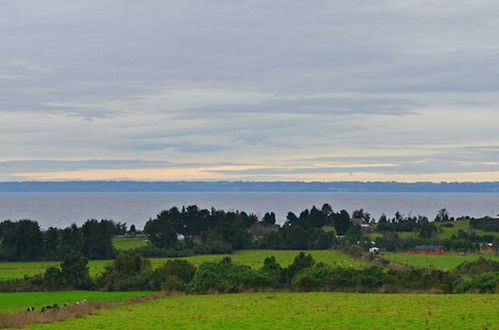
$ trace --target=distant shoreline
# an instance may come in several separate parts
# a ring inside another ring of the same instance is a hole
[[[171,181],[157,182],[135,181],[67,181],[55,182],[27,181],[25,182],[0,182],[0,192],[199,192],[257,192],[276,193],[280,192],[301,193],[311,192],[324,193],[443,193],[499,193],[499,181],[495,182],[444,182],[440,183],[422,182],[411,183],[395,182],[360,182],[356,181],[346,182],[294,182],[290,181],[270,182],[225,181]]]

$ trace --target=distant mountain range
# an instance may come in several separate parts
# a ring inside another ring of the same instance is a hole
[[[180,181],[158,182],[126,181],[66,181],[62,182],[0,182],[0,192],[396,192],[400,193],[409,192],[436,192],[447,193],[451,192],[474,193],[499,193],[499,182],[446,182],[438,183],[422,182],[412,183],[390,182],[298,182],[294,181],[266,182],[222,181],[211,182],[205,181]]]

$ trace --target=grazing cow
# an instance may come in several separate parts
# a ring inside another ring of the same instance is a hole
[[[35,308],[36,307],[31,306],[27,308],[26,311],[29,312],[34,312]]]

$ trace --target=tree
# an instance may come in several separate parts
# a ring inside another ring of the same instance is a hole
[[[7,221],[0,222],[0,240],[3,239],[3,238],[7,232],[14,224],[11,220],[5,220]]]
[[[283,241],[282,243],[284,248],[289,249],[308,249],[308,234],[306,230],[300,225],[295,225],[291,226],[287,225],[281,228],[281,232],[283,237]]]
[[[329,217],[333,214],[333,210],[330,204],[326,203],[322,206],[321,210],[323,214],[327,217]]]
[[[194,265],[190,263],[185,260],[168,260],[162,267],[158,268],[152,273],[151,280],[151,284],[150,284],[153,289],[170,290],[184,290],[186,285],[191,281],[194,275],[195,271]]]
[[[361,236],[361,230],[360,225],[354,225],[350,226],[345,234],[345,241],[352,243],[354,243],[360,240]]]
[[[150,261],[145,258],[140,254],[135,252],[125,252],[117,255],[113,262],[107,266],[105,271],[99,280],[100,284],[109,290],[126,290],[143,289],[147,284],[149,282],[151,266]]]
[[[290,225],[291,225],[295,224],[299,222],[299,218],[292,212],[288,212],[287,217],[286,216],[287,220],[286,223]]]
[[[423,239],[429,239],[433,238],[437,235],[438,231],[436,225],[427,221],[423,221],[420,226],[419,237]]]
[[[87,289],[91,286],[91,282],[88,265],[88,261],[81,253],[77,251],[73,251],[65,256],[61,265],[61,274],[64,281],[67,285],[73,288],[78,289]]]
[[[449,212],[444,208],[440,210],[439,210],[435,218],[435,221],[438,222],[442,222],[449,221]]]
[[[293,276],[297,274],[300,271],[304,269],[309,268],[315,265],[315,261],[311,254],[305,254],[304,252],[300,252],[294,259],[293,263],[286,268],[286,276],[289,282],[291,280]]]
[[[37,222],[30,220],[20,220],[20,221],[12,223],[5,232],[2,242],[2,246],[6,253],[8,258],[12,260],[36,260],[43,255],[43,235]]]
[[[370,214],[362,209],[357,210],[353,211],[352,216],[353,219],[361,219],[365,221],[365,222],[369,222],[371,217],[370,218]]]
[[[169,224],[167,220],[158,216],[157,219],[150,220],[145,224],[144,228],[144,232],[147,236],[150,242],[155,246],[161,248],[170,248],[174,247],[177,241],[177,235],[173,227]]]
[[[105,220],[98,221],[94,219],[92,220],[87,220],[81,228],[83,245],[83,252],[86,257],[90,259],[107,259],[113,257],[113,246],[112,242],[113,232],[113,224],[111,221]]]
[[[403,216],[402,215],[398,210],[395,214],[394,222],[399,222],[403,220]]]
[[[385,213],[382,213],[378,221],[380,223],[386,223],[388,222]]]
[[[276,222],[276,217],[274,212],[269,212],[271,213],[266,212],[262,220],[265,224],[270,225],[274,225]]]
[[[83,244],[83,240],[82,233],[75,223],[70,226],[66,228],[61,231],[60,235],[60,239],[58,252],[59,256],[63,256],[73,251],[82,251]]]
[[[58,256],[59,242],[59,230],[53,227],[49,227],[44,236],[45,236],[44,253],[47,258],[51,260],[56,259],[60,256]]]
[[[350,216],[346,210],[341,210],[339,213],[335,213],[333,217],[334,221],[335,230],[338,235],[344,235],[350,226],[351,224]]]

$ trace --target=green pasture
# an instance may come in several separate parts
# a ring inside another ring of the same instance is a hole
[[[136,296],[149,294],[146,292],[141,291],[119,292],[107,292],[85,291],[61,291],[57,292],[38,292],[16,293],[0,293],[0,313],[12,313],[25,311],[27,307],[31,306],[35,307],[35,311],[39,311],[42,306],[57,304],[61,305],[65,303],[72,303],[80,301],[84,299],[88,301],[117,301]]]
[[[411,253],[387,253],[383,253],[383,257],[388,260],[396,262],[403,263],[419,267],[432,267],[443,270],[449,270],[464,262],[475,261],[481,256],[485,258],[491,258],[492,260],[499,261],[499,256],[484,253],[482,254],[469,254],[459,255],[461,254],[448,253],[440,255],[430,255]]]
[[[486,235],[499,237],[499,232],[489,232],[481,230],[472,229],[469,225],[469,220],[460,220],[458,221],[450,222],[455,226],[451,227],[442,227],[442,223],[435,223],[439,229],[438,238],[443,239],[449,239],[452,235],[456,235],[460,229],[468,233],[474,233],[478,235],[482,236]],[[417,236],[417,232],[396,232],[400,238],[412,238]],[[372,233],[368,233],[367,236],[372,239],[383,236],[381,232],[374,232]],[[373,228],[376,228],[377,224],[373,224]]]
[[[229,256],[236,262],[242,263],[257,268],[261,267],[266,256],[275,256],[278,262],[283,266],[289,265],[300,251],[288,250],[242,250],[230,255],[202,255],[186,257],[181,257],[176,259],[187,260],[195,264],[199,264],[208,261],[219,261],[224,257]],[[49,267],[54,266],[58,266],[60,262],[0,262],[0,279],[21,278],[26,275],[31,276],[43,273]],[[312,254],[316,261],[344,266],[360,267],[362,263],[338,251],[332,250],[320,250],[318,251],[304,251]],[[103,272],[106,265],[110,263],[110,260],[90,260],[89,265],[91,274],[95,276]],[[153,267],[158,267],[163,264],[168,260],[174,258],[150,258]]]
[[[138,248],[143,247],[148,245],[149,243],[148,239],[139,237],[114,237],[113,240],[113,245],[116,249],[121,250],[126,250]]]
[[[315,293],[258,293],[172,296],[152,301],[119,307],[112,310],[100,310],[94,314],[57,323],[32,325],[30,329],[187,329],[499,329],[499,295],[475,294],[455,295],[407,294],[366,294],[313,292]]]

